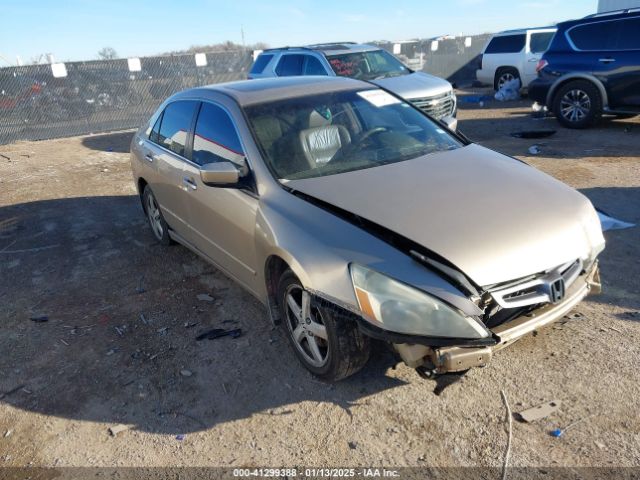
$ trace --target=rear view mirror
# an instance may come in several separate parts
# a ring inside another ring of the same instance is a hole
[[[216,186],[220,187],[237,185],[241,176],[239,168],[233,163],[228,161],[221,161],[219,162],[208,163],[200,167],[200,176],[203,183],[210,186]]]
[[[446,127],[448,129],[454,132],[456,132],[457,128],[457,123],[458,123],[456,118],[452,116],[445,116],[440,119],[440,123]]]

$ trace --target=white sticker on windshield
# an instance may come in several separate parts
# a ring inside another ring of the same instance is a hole
[[[381,107],[393,104],[397,104],[401,101],[383,90],[368,90],[366,91],[356,92],[360,97],[366,100],[373,105],[377,107]]]

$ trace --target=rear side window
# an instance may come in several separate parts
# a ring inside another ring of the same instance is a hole
[[[193,146],[192,160],[199,165],[227,160],[243,165],[243,153],[241,143],[231,118],[221,107],[207,103],[203,103],[196,124]]]
[[[267,65],[271,60],[273,58],[273,54],[260,54],[256,60],[250,71],[250,73],[254,74],[258,74],[262,73]]]
[[[617,47],[621,50],[640,50],[640,17],[636,17],[619,21],[619,26],[620,30]]]
[[[198,102],[194,101],[177,101],[170,104],[166,107],[162,116],[157,143],[166,148],[179,155],[184,156],[187,137]]]
[[[498,36],[491,39],[485,50],[485,54],[500,53],[516,53],[522,51],[525,45],[526,39],[526,34],[524,34]]]
[[[547,50],[552,39],[556,32],[541,32],[539,33],[532,33],[530,39],[530,51],[533,53],[543,53]]]
[[[616,42],[618,37],[620,24],[614,21],[604,21],[596,23],[581,25],[571,28],[568,32],[569,37],[576,48],[580,50],[593,51],[612,50],[616,48]]]
[[[302,75],[302,69],[305,55],[299,54],[288,54],[282,56],[275,70],[278,76],[293,76]]]
[[[304,75],[327,75],[327,72],[320,61],[317,58],[307,54],[304,69]]]
[[[162,119],[163,115],[164,112],[159,115],[159,116],[154,125],[149,135],[149,140],[154,143],[158,144],[160,143],[159,136],[159,132]]]

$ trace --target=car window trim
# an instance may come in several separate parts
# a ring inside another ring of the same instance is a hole
[[[574,29],[581,27],[584,27],[600,23],[608,23],[636,19],[640,19],[637,15],[632,17],[623,18],[615,19],[607,19],[598,21],[588,22],[580,24],[574,25],[567,29],[564,33],[565,38],[569,44],[575,51],[584,52],[629,52],[640,51],[640,49],[611,48],[605,49],[581,49],[577,47],[570,36],[570,32]],[[618,32],[618,37],[619,39],[620,32]]]

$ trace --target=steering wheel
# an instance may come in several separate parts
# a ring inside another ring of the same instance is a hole
[[[383,132],[388,131],[388,127],[375,127],[367,131],[362,134],[359,140],[359,143],[363,143],[372,136],[379,133]]]

